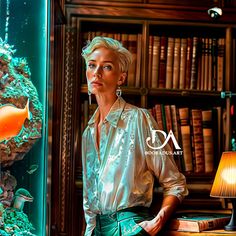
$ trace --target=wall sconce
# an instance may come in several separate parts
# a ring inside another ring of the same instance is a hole
[[[210,196],[215,197],[223,198],[227,198],[231,199],[232,203],[232,213],[231,218],[229,224],[225,226],[225,230],[230,231],[235,231],[236,229],[236,152],[231,151],[229,152],[223,152],[221,158],[216,174],[210,194]]]

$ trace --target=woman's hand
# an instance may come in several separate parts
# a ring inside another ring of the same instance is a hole
[[[149,221],[144,221],[139,223],[139,224],[149,235],[154,236],[161,230],[165,222],[165,210],[163,209],[161,209],[157,216],[151,220]]]
[[[162,206],[159,212],[155,218],[149,221],[144,221],[139,223],[139,224],[146,232],[152,236],[155,236],[162,228],[166,222],[171,216],[173,212],[176,208],[179,203],[179,199],[176,196],[172,195],[168,195],[170,196],[165,196],[163,200]]]

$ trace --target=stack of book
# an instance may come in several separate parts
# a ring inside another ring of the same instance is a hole
[[[217,229],[222,228],[229,223],[231,215],[230,214],[216,213],[210,213],[204,212],[206,213],[194,212],[190,212],[188,213],[179,213],[174,216],[167,225],[168,230],[173,230],[191,232],[199,232],[207,230]]]

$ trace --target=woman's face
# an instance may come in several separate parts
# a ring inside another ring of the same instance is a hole
[[[124,82],[126,74],[120,71],[118,62],[118,58],[116,54],[116,53],[109,49],[102,47],[97,49],[89,56],[87,64],[86,75],[88,84],[88,88],[90,92],[96,95],[100,93],[110,93],[115,94],[118,85],[120,85]]]

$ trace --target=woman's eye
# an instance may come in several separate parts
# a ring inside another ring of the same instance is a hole
[[[112,66],[108,65],[104,66],[104,70],[105,69],[110,71],[112,68]]]
[[[88,64],[88,68],[91,69],[95,68],[95,64]]]

